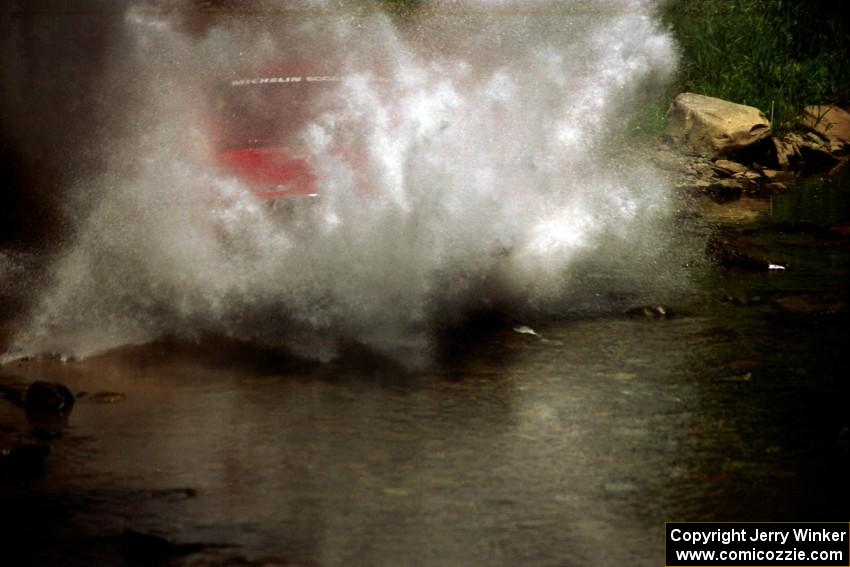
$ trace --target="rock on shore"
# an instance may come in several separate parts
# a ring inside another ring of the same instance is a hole
[[[679,189],[705,194],[720,202],[736,199],[744,194],[764,196],[788,191],[787,183],[802,175],[818,173],[834,173],[847,162],[850,151],[850,112],[834,106],[809,106],[800,118],[803,131],[791,132],[779,137],[773,135],[770,125],[762,112],[755,108],[693,93],[681,93],[673,102],[667,116],[667,144],[663,144],[656,158],[657,165],[674,173],[674,182]]]
[[[804,125],[812,130],[829,144],[829,148],[832,153],[843,153],[850,150],[850,112],[833,105],[825,106],[808,106],[804,109],[802,119]]]
[[[770,137],[772,132],[769,121],[761,111],[754,107],[733,103],[720,99],[692,93],[682,93],[675,98],[667,114],[666,134],[685,152],[705,156],[713,159],[732,156]]]

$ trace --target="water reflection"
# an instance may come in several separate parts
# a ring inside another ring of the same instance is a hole
[[[483,357],[467,364],[462,380],[439,375],[418,377],[341,372],[310,374],[267,373],[241,361],[164,357],[141,364],[118,353],[73,365],[32,364],[17,367],[20,374],[47,374],[82,389],[107,387],[127,392],[128,401],[114,407],[80,403],[74,416],[73,446],[90,435],[96,437],[74,468],[55,462],[47,478],[57,486],[79,483],[112,486],[110,508],[134,511],[125,521],[140,529],[158,529],[185,541],[217,539],[234,544],[247,555],[306,556],[322,564],[407,564],[413,556],[425,564],[475,564],[556,563],[564,558],[610,562],[657,556],[660,550],[656,532],[666,504],[683,443],[680,435],[692,420],[695,389],[678,369],[686,363],[682,354],[664,353],[664,343],[702,328],[700,319],[683,319],[664,326],[640,322],[641,340],[629,340],[635,323],[613,320],[556,323],[541,330],[551,343],[505,331],[489,338],[493,347],[511,349],[511,359]],[[196,498],[154,498],[138,501],[134,493],[188,486],[198,491]],[[616,535],[621,546],[601,545]]]

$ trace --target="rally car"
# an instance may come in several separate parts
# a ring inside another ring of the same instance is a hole
[[[332,90],[343,79],[335,74],[322,72],[299,65],[284,65],[236,75],[217,89],[212,132],[215,162],[227,173],[241,180],[259,200],[268,201],[293,198],[318,197],[316,174],[310,163],[310,156],[299,137],[306,122],[320,113],[323,102],[331,98]]]

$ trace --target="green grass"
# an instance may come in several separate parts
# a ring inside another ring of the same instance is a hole
[[[389,13],[403,16],[410,14],[423,3],[422,0],[380,0],[380,2]]]
[[[690,91],[757,107],[771,118],[775,129],[781,132],[795,127],[797,114],[804,105],[826,102],[846,103],[850,95],[850,29],[840,17],[841,2],[818,0],[669,0],[663,7],[663,19],[670,25],[682,52],[681,69],[674,92]]]

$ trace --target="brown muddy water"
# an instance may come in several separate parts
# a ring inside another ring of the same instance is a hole
[[[847,520],[850,509],[850,419],[848,415],[848,240],[821,229],[849,221],[846,174],[843,181],[816,183],[773,201],[743,201],[676,223],[676,250],[689,283],[686,289],[641,289],[601,309],[532,321],[492,317],[445,334],[446,352],[431,371],[414,375],[358,359],[311,366],[243,346],[203,343],[192,346],[167,344],[121,349],[80,362],[28,360],[2,366],[3,384],[45,379],[64,383],[80,395],[62,438],[54,440],[43,471],[32,478],[5,479],[0,487],[0,559],[3,564],[470,565],[661,565],[665,521],[758,520]],[[750,235],[790,265],[786,271],[752,272],[717,267],[704,260],[706,235],[729,224],[756,230]],[[669,320],[623,317],[627,307],[662,300],[676,312]],[[0,399],[0,428],[27,429],[22,410]],[[124,530],[163,536],[175,545],[136,545]],[[126,395],[109,403],[96,403],[91,394],[106,390]],[[530,324],[539,336],[514,332],[519,324]]]

